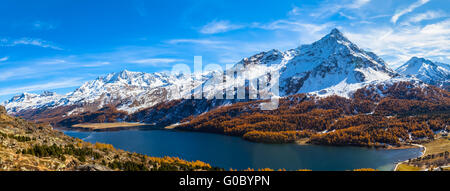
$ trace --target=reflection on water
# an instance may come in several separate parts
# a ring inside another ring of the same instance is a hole
[[[402,161],[420,156],[421,150],[419,148],[399,150],[380,150],[358,147],[343,147],[289,144],[277,145],[248,142],[238,137],[234,137],[215,134],[174,131],[170,130],[159,130],[143,131],[132,130],[128,131],[108,132],[79,132],[65,131],[67,135],[79,138],[92,143],[99,142],[108,143],[113,145],[117,148],[158,157],[167,156],[176,156],[188,160],[199,160],[210,163],[211,165],[221,167],[227,169],[265,168],[295,170],[300,169],[323,170],[348,170],[360,168],[373,168],[383,170],[393,170],[395,162]]]

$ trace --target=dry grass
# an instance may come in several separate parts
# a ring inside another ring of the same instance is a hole
[[[397,168],[397,171],[421,171],[422,169],[418,167],[408,165],[404,164],[399,164]]]
[[[442,153],[446,151],[450,151],[450,140],[447,138],[439,138],[441,139],[437,139],[429,143],[424,144],[425,148],[426,146],[426,151],[425,156],[428,155]]]
[[[148,126],[147,124],[137,123],[130,123],[122,122],[118,122],[116,123],[85,123],[81,124],[73,125],[73,127],[77,127],[93,129],[93,130],[104,129],[116,128],[123,127],[133,127]]]

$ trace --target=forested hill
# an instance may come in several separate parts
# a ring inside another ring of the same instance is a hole
[[[279,109],[271,111],[263,111],[258,108],[261,101],[238,103],[228,106],[221,107],[198,116],[192,116],[184,120],[186,122],[176,128],[183,130],[209,132],[243,137],[248,140],[257,142],[280,143],[294,142],[307,137],[312,144],[374,146],[399,146],[403,144],[433,139],[435,133],[449,132],[450,116],[450,93],[446,91],[432,86],[416,87],[406,81],[388,86],[373,86],[360,89],[354,93],[353,98],[345,98],[337,96],[332,96],[324,98],[319,98],[305,94],[299,94],[281,99]]]

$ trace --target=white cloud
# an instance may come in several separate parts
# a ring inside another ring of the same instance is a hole
[[[310,15],[310,16],[317,17],[327,17],[331,15],[333,15],[341,11],[342,10],[350,10],[359,9],[367,4],[372,0],[354,0],[352,1],[347,1],[341,2],[343,1],[339,1],[336,3],[332,3],[326,2],[322,4],[323,5],[316,10],[314,10]]]
[[[56,50],[63,50],[62,48],[58,47],[47,41],[39,39],[27,38],[22,38],[20,39],[16,39],[12,40],[6,39],[1,39],[0,42],[0,46],[12,47],[14,46],[21,45],[25,45],[36,46],[44,48],[48,48]]]
[[[33,85],[18,87],[6,88],[0,89],[0,96],[7,95],[17,94],[25,92],[39,91],[41,90],[56,89],[74,87],[80,86],[83,83],[81,78],[73,78],[69,79],[63,79],[55,80],[54,82],[50,82],[41,84],[37,84]]]
[[[400,24],[405,25],[409,25],[412,23],[418,23],[422,21],[429,20],[431,20],[446,17],[447,15],[442,11],[426,11],[428,12],[418,14],[413,16],[406,21]]]
[[[244,27],[245,26],[232,24],[228,21],[212,21],[201,28],[200,33],[207,34],[213,34],[222,33],[230,31],[239,29]]]
[[[8,60],[10,58],[6,56],[7,57],[0,58],[0,62],[3,62]]]
[[[38,64],[45,65],[58,65],[66,63],[69,63],[65,60],[61,59],[47,59],[49,60],[45,59],[47,60],[42,60],[37,62]]]
[[[431,0],[418,0],[418,1],[412,4],[406,8],[401,10],[396,11],[396,13],[392,16],[391,21],[391,22],[395,24],[398,20],[399,18],[405,14],[412,12],[415,9],[429,2]]]
[[[421,33],[428,35],[445,35],[447,39],[450,39],[450,19],[448,19],[446,20],[438,23],[426,25],[421,31]],[[446,45],[449,45],[450,43],[449,44]],[[448,46],[447,48],[449,48]]]
[[[424,57],[437,60],[443,58],[448,60],[448,56],[450,53],[450,47],[447,45],[450,44],[450,18],[441,22],[431,24],[421,27],[417,26],[401,27],[398,28],[384,27],[373,28],[365,30],[359,30],[354,33],[347,33],[346,35],[357,44],[366,49],[368,49],[374,52],[378,55],[384,58],[394,67],[402,64],[414,56]]]
[[[80,65],[83,67],[99,67],[109,65],[112,63],[106,61],[104,62],[99,62],[87,63]]]
[[[180,44],[185,43],[194,44],[211,45],[223,44],[224,43],[223,41],[219,41],[207,39],[175,39],[167,41],[168,44]]]
[[[37,30],[48,30],[55,29],[56,27],[56,26],[48,22],[40,21],[34,21],[36,22],[32,23],[33,28]]]
[[[339,15],[346,18],[351,20],[355,20],[356,18],[352,16],[346,14],[342,12],[339,12]]]
[[[372,0],[356,0],[351,3],[346,5],[346,7],[353,9],[357,9],[360,8],[370,2]]]
[[[291,11],[289,11],[288,15],[293,16],[301,15],[300,14],[300,8],[296,6],[295,5]]]
[[[184,61],[180,59],[162,58],[148,58],[150,59],[145,59],[135,60],[129,61],[130,63],[137,64],[153,66],[164,67],[169,65],[167,64],[178,62]]]
[[[0,81],[10,80],[20,78],[30,78],[32,74],[36,73],[35,72],[32,68],[26,67],[17,67],[9,70],[3,69],[0,71]]]
[[[332,24],[330,23],[319,24],[315,24],[304,22],[292,20],[279,20],[266,24],[261,24],[253,27],[269,30],[280,30],[280,29],[284,30],[302,32],[307,32],[314,33],[322,31],[332,26]]]

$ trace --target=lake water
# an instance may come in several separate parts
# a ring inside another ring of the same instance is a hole
[[[359,147],[341,147],[327,146],[287,144],[277,145],[248,142],[238,137],[234,137],[215,134],[166,130],[150,130],[146,131],[132,130],[127,131],[109,132],[86,132],[64,131],[67,135],[79,138],[92,143],[99,142],[112,144],[114,147],[133,152],[135,152],[157,157],[168,156],[176,156],[186,160],[199,160],[210,163],[213,166],[229,169],[265,168],[295,170],[300,169],[309,169],[318,171],[325,170],[348,170],[362,168],[373,168],[381,170],[392,170],[397,162],[420,156],[421,152],[420,148],[393,150],[374,149]]]

